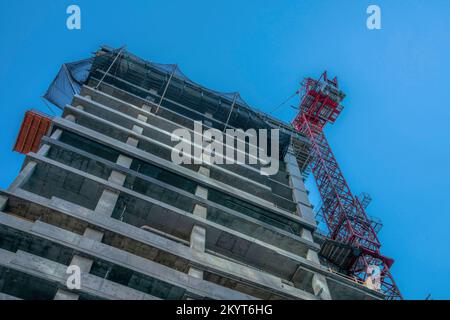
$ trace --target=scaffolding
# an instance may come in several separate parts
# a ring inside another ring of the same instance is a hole
[[[129,92],[145,100],[149,101],[149,105],[156,105],[156,109],[151,111],[159,113],[162,105],[176,112],[189,113],[188,116],[196,120],[203,120],[199,115],[210,114],[213,126],[222,131],[228,128],[237,128],[245,130],[252,128],[257,128],[270,130],[275,128],[280,130],[280,142],[279,155],[280,159],[284,157],[291,142],[299,167],[303,169],[302,173],[307,177],[310,151],[310,144],[306,137],[298,133],[292,125],[281,121],[247,104],[238,92],[221,92],[209,89],[189,79],[179,68],[177,64],[166,64],[146,61],[129,52],[123,47],[117,49],[104,45],[96,52],[94,57],[62,65],[60,71],[43,97],[61,109],[71,102],[73,96],[80,93],[81,86],[91,81],[98,88],[104,83]],[[195,113],[181,108],[172,102],[182,100],[185,106],[199,112]],[[270,154],[270,140],[268,144]]]
[[[149,105],[156,104],[156,109],[152,112],[158,112],[162,104],[176,112],[187,113],[192,119],[201,120],[204,114],[212,114],[213,126],[222,131],[228,128],[238,128],[244,130],[255,128],[271,130],[280,129],[279,143],[279,156],[282,160],[291,142],[296,146],[294,151],[301,168],[307,166],[309,151],[309,140],[295,130],[291,124],[283,122],[267,114],[248,105],[238,92],[221,92],[209,89],[189,79],[176,64],[165,64],[147,61],[140,58],[122,48],[116,49],[104,45],[97,52],[92,64],[90,75],[86,82],[91,81],[99,83],[104,82],[117,88],[130,92],[139,97],[149,101]],[[186,107],[198,111],[198,114],[193,114],[186,110],[182,109],[173,102],[182,100]],[[270,140],[268,144],[270,154]]]

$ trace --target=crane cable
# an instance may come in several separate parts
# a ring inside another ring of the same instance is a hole
[[[280,104],[270,111],[269,114],[272,114],[284,105],[289,101],[296,95],[299,94],[300,90],[298,90],[296,91]]]

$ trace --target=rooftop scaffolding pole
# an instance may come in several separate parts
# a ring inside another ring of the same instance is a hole
[[[227,120],[225,124],[223,132],[227,129],[229,121],[235,105],[238,94],[237,92],[234,96],[233,100]]]
[[[112,67],[120,56],[124,50],[125,48],[125,46],[122,46],[117,55],[102,77],[95,87],[94,89],[97,90],[100,85],[103,81],[111,69]]]
[[[157,113],[158,112],[164,98],[166,94],[167,90],[174,75],[178,67],[176,63],[174,67],[174,68],[171,74],[170,75],[169,79],[162,94],[156,110],[155,113]]]

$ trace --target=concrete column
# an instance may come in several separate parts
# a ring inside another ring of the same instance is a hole
[[[108,189],[105,189],[102,194],[94,211],[106,215],[111,216],[116,205],[117,201],[119,197],[119,193]],[[108,181],[114,183],[118,185],[123,186],[126,178],[126,175],[118,171],[113,170],[109,176]],[[120,154],[116,162],[117,164],[122,166],[126,168],[130,167],[133,159],[121,154]]]
[[[131,135],[127,138],[127,139],[126,143],[136,148],[138,147],[139,141],[138,139]],[[143,133],[143,128],[139,126],[133,124],[132,131],[140,135]]]
[[[205,250],[206,234],[206,228],[195,225],[192,230],[190,238],[190,245],[191,249],[195,252],[204,252]],[[203,279],[203,271],[198,269],[194,267],[190,267],[188,273],[190,275],[197,278]]]
[[[56,129],[58,130],[55,130],[51,136],[52,139],[59,140],[62,134],[62,130],[60,129]]]
[[[111,173],[109,179],[108,177],[108,181],[119,185],[122,186],[124,183],[126,179],[126,175],[120,172],[113,170]]]
[[[199,204],[196,204],[194,207],[193,214],[197,216],[199,216],[206,219],[207,215],[207,209],[206,207]],[[208,189],[202,186],[198,185],[195,192],[195,195],[203,199],[208,199]],[[201,175],[203,175],[207,177],[209,177],[210,173],[209,169],[205,167],[200,167],[198,171]]]
[[[313,290],[315,295],[320,297],[320,299],[325,300],[332,300],[332,299],[327,283],[326,279],[323,275],[315,273],[312,280],[312,284]]]
[[[79,267],[82,273],[89,273],[91,269],[93,262],[93,260],[83,257],[76,255],[74,255],[71,261],[70,265],[74,265]]]
[[[147,124],[148,118],[148,117],[141,114],[139,114],[137,118],[139,121],[146,122]]]
[[[207,199],[208,197],[208,189],[202,186],[198,185],[196,188],[195,195],[203,199]]]
[[[104,235],[102,232],[90,228],[86,228],[84,233],[83,236],[89,239],[93,239],[92,240],[101,242]]]
[[[0,195],[0,211],[3,211],[5,208],[7,204],[8,198],[6,196]]]
[[[290,146],[284,160],[286,164],[287,171],[289,174],[290,185],[293,191],[293,198],[297,205],[297,210],[299,215],[315,224],[315,216],[313,212],[311,204],[309,201],[307,193],[296,158],[293,152],[292,146]],[[312,287],[315,295],[324,300],[331,300],[331,296],[329,290],[326,279],[323,275],[315,273],[312,280]],[[308,250],[306,259],[320,265],[320,261],[316,251],[309,249]],[[301,237],[306,240],[313,242],[313,237],[310,230],[303,228],[301,232]]]
[[[207,177],[210,177],[210,169],[206,167],[200,166],[202,167],[199,167],[198,173]]]
[[[132,146],[137,148],[139,141],[137,139],[130,136],[127,140],[126,143]]]
[[[106,216],[111,216],[116,205],[116,203],[119,197],[119,193],[106,189],[105,189],[102,194],[100,198],[94,211],[98,213],[108,215]]]
[[[204,274],[202,270],[197,269],[193,267],[190,267],[188,273],[191,276],[195,278],[203,279]]]
[[[142,108],[144,111],[151,112],[152,108],[151,110],[151,106],[145,104],[141,106],[143,107]]]
[[[11,192],[14,192],[17,188],[21,188],[28,180],[32,175],[37,165],[37,163],[33,161],[30,161],[22,170],[16,178],[8,188],[7,190]]]
[[[77,266],[80,268],[81,274],[85,273],[89,273],[93,263],[93,260],[83,257],[76,255],[74,255],[71,261],[70,266]],[[79,295],[64,289],[59,289],[56,294],[54,298],[54,300],[77,300],[79,299]],[[81,285],[82,287],[82,282]]]
[[[289,179],[290,185],[293,191],[293,198],[297,205],[297,211],[299,215],[306,219],[315,224],[315,216],[308,198],[307,193],[299,167],[291,146],[290,146],[284,160],[286,164],[286,168],[289,175]]]
[[[135,125],[133,125],[132,130],[133,131],[139,134],[142,134],[143,132],[143,128],[139,126]]]
[[[213,125],[212,121],[211,120],[207,120],[205,119],[203,122],[203,124],[207,127],[211,128]],[[205,118],[210,119],[213,119],[213,117],[212,113],[208,112],[205,113]]]
[[[196,225],[194,225],[192,230],[191,232],[190,241],[190,245],[191,249],[195,251],[203,252],[205,251],[206,233],[206,229],[203,227]]]
[[[47,155],[50,149],[51,148],[49,144],[43,144],[38,151],[37,154],[44,156],[48,156]]]
[[[90,259],[76,255],[75,254],[71,261],[70,265],[75,265],[79,267],[82,273],[89,273],[93,263],[94,262]],[[79,300],[79,295],[64,289],[58,289],[58,290],[53,300]],[[90,228],[86,228],[83,236],[89,239],[96,241],[101,241],[103,237],[103,233],[96,230]]]
[[[331,294],[330,294],[326,280],[324,276],[319,274],[315,274],[313,277],[312,281],[312,285],[314,292],[315,295],[320,297],[323,300],[332,300]]]
[[[193,215],[201,217],[205,219],[207,218],[207,208],[201,205],[197,204],[195,204],[193,211]]]
[[[305,228],[302,228],[301,235],[302,238],[308,241],[314,242],[313,238],[312,233],[311,231]]]
[[[93,263],[93,260],[83,257],[76,255],[75,254],[71,261],[70,265],[73,266],[78,266],[80,269],[81,273],[89,273]],[[58,289],[57,293],[55,295],[54,300],[77,300],[79,299],[79,295],[65,289]]]
[[[116,162],[116,164],[117,164],[126,168],[130,168],[132,163],[133,159],[121,154],[120,154]]]
[[[72,122],[76,122],[76,117],[74,115],[70,114],[66,116],[65,119]]]
[[[321,275],[322,274],[315,273],[312,280],[312,284],[313,290],[315,295],[320,297],[323,300],[332,300],[331,296],[327,283],[325,276]],[[320,263],[317,252],[309,249],[307,255],[307,260],[309,260],[320,265]]]
[[[315,295],[319,296],[322,300],[332,300],[331,295],[327,283],[326,279],[322,274],[315,273],[312,280],[312,284],[313,290]],[[320,261],[317,252],[308,248],[307,257],[306,255],[307,260],[311,261],[319,265],[320,265]],[[313,242],[312,232],[306,229],[303,229],[301,235],[303,239]]]

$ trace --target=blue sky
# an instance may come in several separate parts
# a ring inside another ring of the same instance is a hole
[[[0,1],[0,62],[0,106],[2,113],[0,120],[0,188],[6,188],[20,169],[24,157],[11,151],[25,110],[33,108],[48,112],[47,106],[40,99],[62,63],[88,57],[101,43],[117,47],[124,44],[135,54],[156,62],[178,63],[182,71],[193,80],[213,89],[224,91],[238,91],[248,103],[264,111],[271,110],[294,92],[304,76],[318,77],[323,70],[338,76],[341,87],[347,94],[344,111],[335,124],[326,128],[326,134],[353,193],[368,192],[373,198],[367,213],[381,218],[385,224],[380,234],[384,253],[396,259],[392,272],[405,298],[424,299],[430,292],[435,299],[450,299],[450,108],[448,100],[450,69],[450,0],[414,1],[349,0],[345,1],[135,1],[23,1]],[[82,30],[69,31],[66,27],[66,7],[71,4],[80,5],[82,15]],[[379,4],[382,14],[382,29],[371,31],[366,28],[366,9],[369,4]],[[289,122],[295,115],[295,111],[287,105],[275,113],[280,118]],[[314,185],[309,181],[313,200],[317,201]]]

